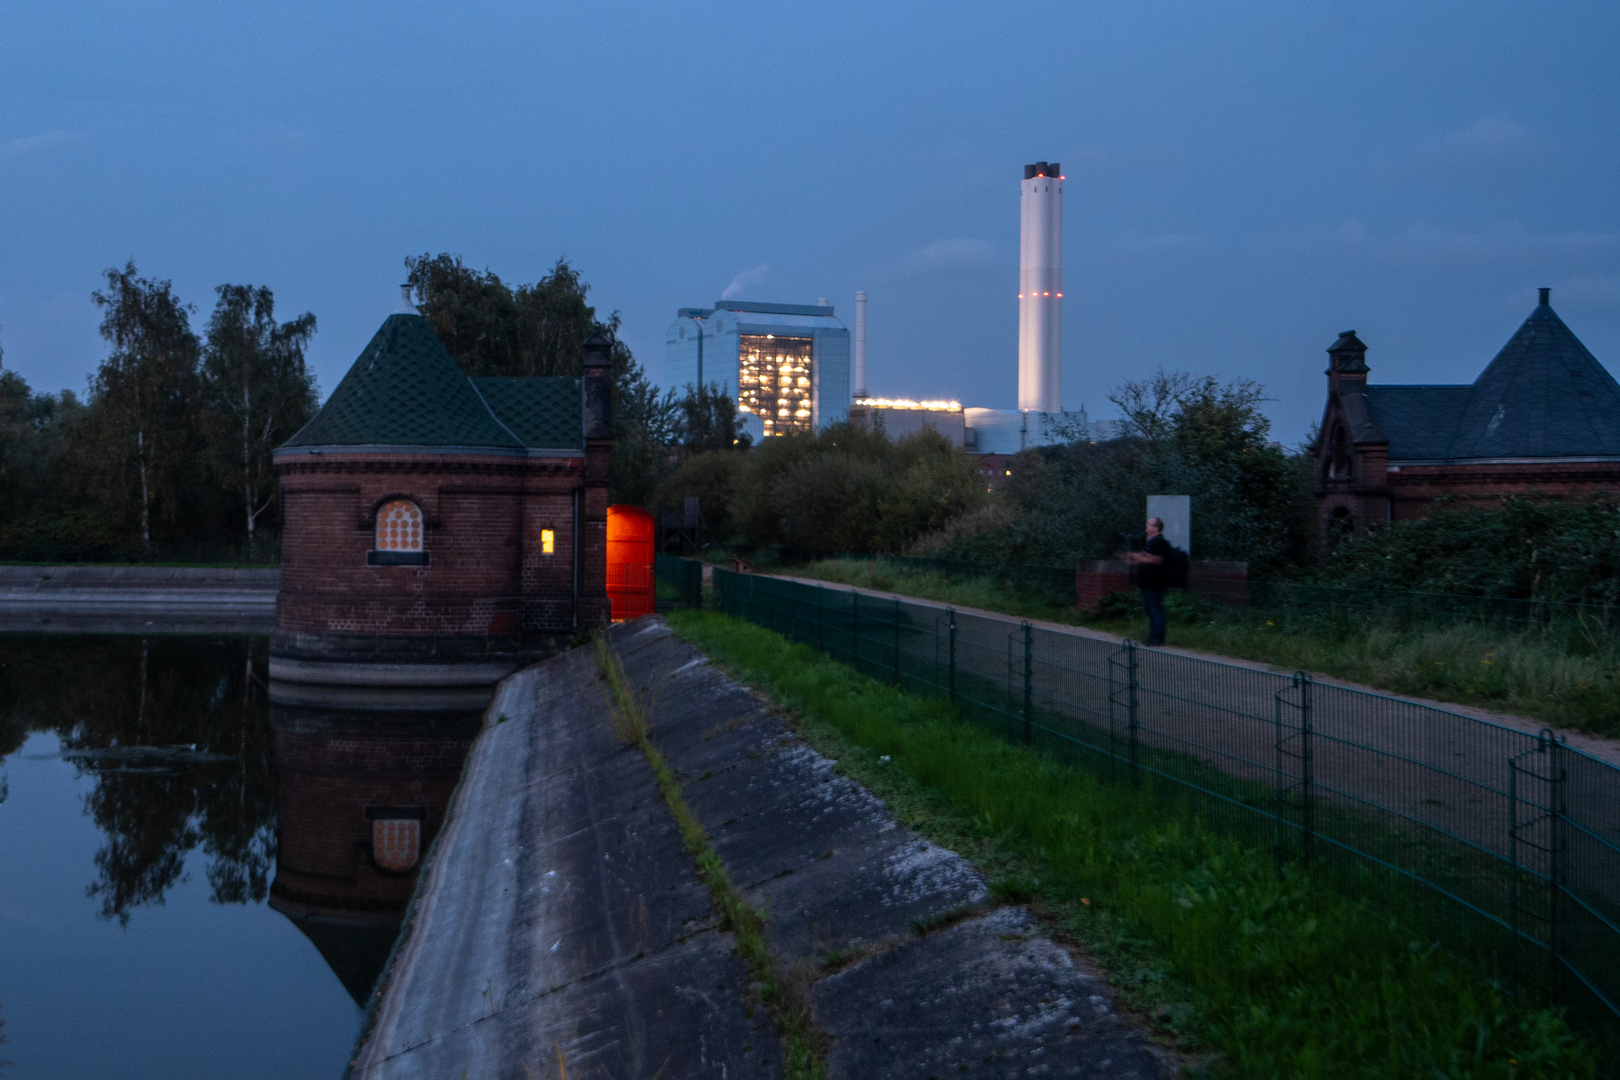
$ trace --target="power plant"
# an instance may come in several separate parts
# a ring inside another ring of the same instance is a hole
[[[1008,455],[1053,441],[1051,420],[1061,417],[1063,189],[1065,177],[1058,162],[1025,164],[1020,193],[1019,319],[1017,349],[1017,410],[965,408],[956,400],[879,399],[869,396],[867,357],[867,292],[856,292],[852,380],[850,368],[850,334],[824,299],[815,306],[721,301],[711,308],[682,308],[667,337],[666,380],[675,388],[716,382],[736,398],[747,429],[757,438],[818,429],[846,418],[867,427],[882,427],[892,438],[930,427],[971,452]],[[1094,439],[1109,425],[1087,423],[1082,409],[1078,418]]]
[[[1020,412],[1061,413],[1062,233],[1062,195],[1064,178],[1059,163],[1040,162],[1025,166],[1025,177],[1021,186],[1021,221],[1018,365],[1018,408]]]

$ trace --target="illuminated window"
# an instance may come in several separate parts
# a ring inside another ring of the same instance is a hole
[[[548,529],[542,529],[540,534],[541,544],[541,549],[543,554],[550,555],[555,553],[555,534],[554,530]]]
[[[809,338],[777,337],[773,335],[741,335],[740,340],[739,411],[757,414],[762,420],[764,435],[769,436],[810,431],[812,426],[813,341]]]
[[[419,552],[424,551],[423,534],[423,516],[419,507],[409,500],[397,499],[385,503],[377,512],[375,546],[378,551]]]

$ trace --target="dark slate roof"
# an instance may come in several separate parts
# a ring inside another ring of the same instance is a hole
[[[1620,456],[1620,386],[1545,302],[1539,305],[1471,386],[1368,386],[1365,392],[1377,425],[1388,438],[1390,460]]]
[[[1375,418],[1368,394],[1363,392],[1346,391],[1341,393],[1340,397],[1352,443],[1380,443],[1386,441],[1386,437]]]
[[[522,449],[521,443],[497,421],[426,322],[420,315],[394,314],[387,319],[314,418],[284,445],[288,447],[377,445]]]
[[[1458,423],[1467,405],[1472,389],[1469,385],[1368,386],[1366,390],[1367,399],[1389,444],[1389,458],[1394,459],[1418,459],[1447,458]]]
[[[1477,380],[1451,449],[1451,457],[1575,456],[1620,454],[1620,386],[1545,302],[1538,306]]]
[[[502,424],[531,449],[582,449],[584,445],[582,418],[582,392],[580,379],[565,377],[475,377],[470,380]]]

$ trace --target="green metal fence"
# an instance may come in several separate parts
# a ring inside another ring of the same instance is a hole
[[[1612,1025],[1620,1013],[1620,769],[1573,749],[1547,731],[1534,735],[1412,702],[1239,665],[1220,663],[936,605],[715,569],[715,600],[725,612],[775,630],[901,688],[950,697],[965,718],[994,725],[1014,740],[1064,749],[1123,777],[1154,783],[1167,797],[1189,799],[1206,814],[1320,873],[1385,877],[1431,911],[1431,929],[1483,947],[1519,987]]]
[[[1250,582],[1249,605],[1285,615],[1329,613],[1395,621],[1402,624],[1445,624],[1473,622],[1519,629],[1579,628],[1606,636],[1620,629],[1620,604],[1542,600],[1416,591],[1366,589],[1293,582]]]
[[[700,606],[702,602],[702,562],[660,552],[655,554],[655,603],[658,611]]]

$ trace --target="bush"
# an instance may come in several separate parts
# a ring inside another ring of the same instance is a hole
[[[746,454],[720,451],[691,456],[658,488],[658,505],[673,509],[687,496],[698,495],[712,537],[741,545],[818,552],[898,552],[921,534],[982,506],[987,498],[966,455],[935,432],[925,431],[896,441],[843,423],[819,433],[771,438]]]
[[[935,541],[929,554],[994,562],[1066,565],[1080,559],[1106,558],[1122,549],[1125,534],[1140,532],[1149,494],[1191,494],[1193,549],[1200,558],[1247,560],[1255,577],[1292,571],[1314,557],[1315,507],[1308,459],[1268,441],[1269,424],[1257,407],[1263,399],[1259,386],[1241,381],[1221,386],[1214,379],[1162,374],[1144,384],[1126,384],[1113,396],[1126,416],[1127,436],[1098,444],[1084,439],[1021,453],[1011,466],[1012,476],[998,495],[1012,512],[1012,521],[969,529],[964,521],[952,536]]]
[[[1568,502],[1510,498],[1488,508],[1445,506],[1425,518],[1401,522],[1337,544],[1324,563],[1323,579],[1332,584],[1359,588],[1411,590],[1543,600],[1613,603],[1620,600],[1620,505],[1610,498]]]

